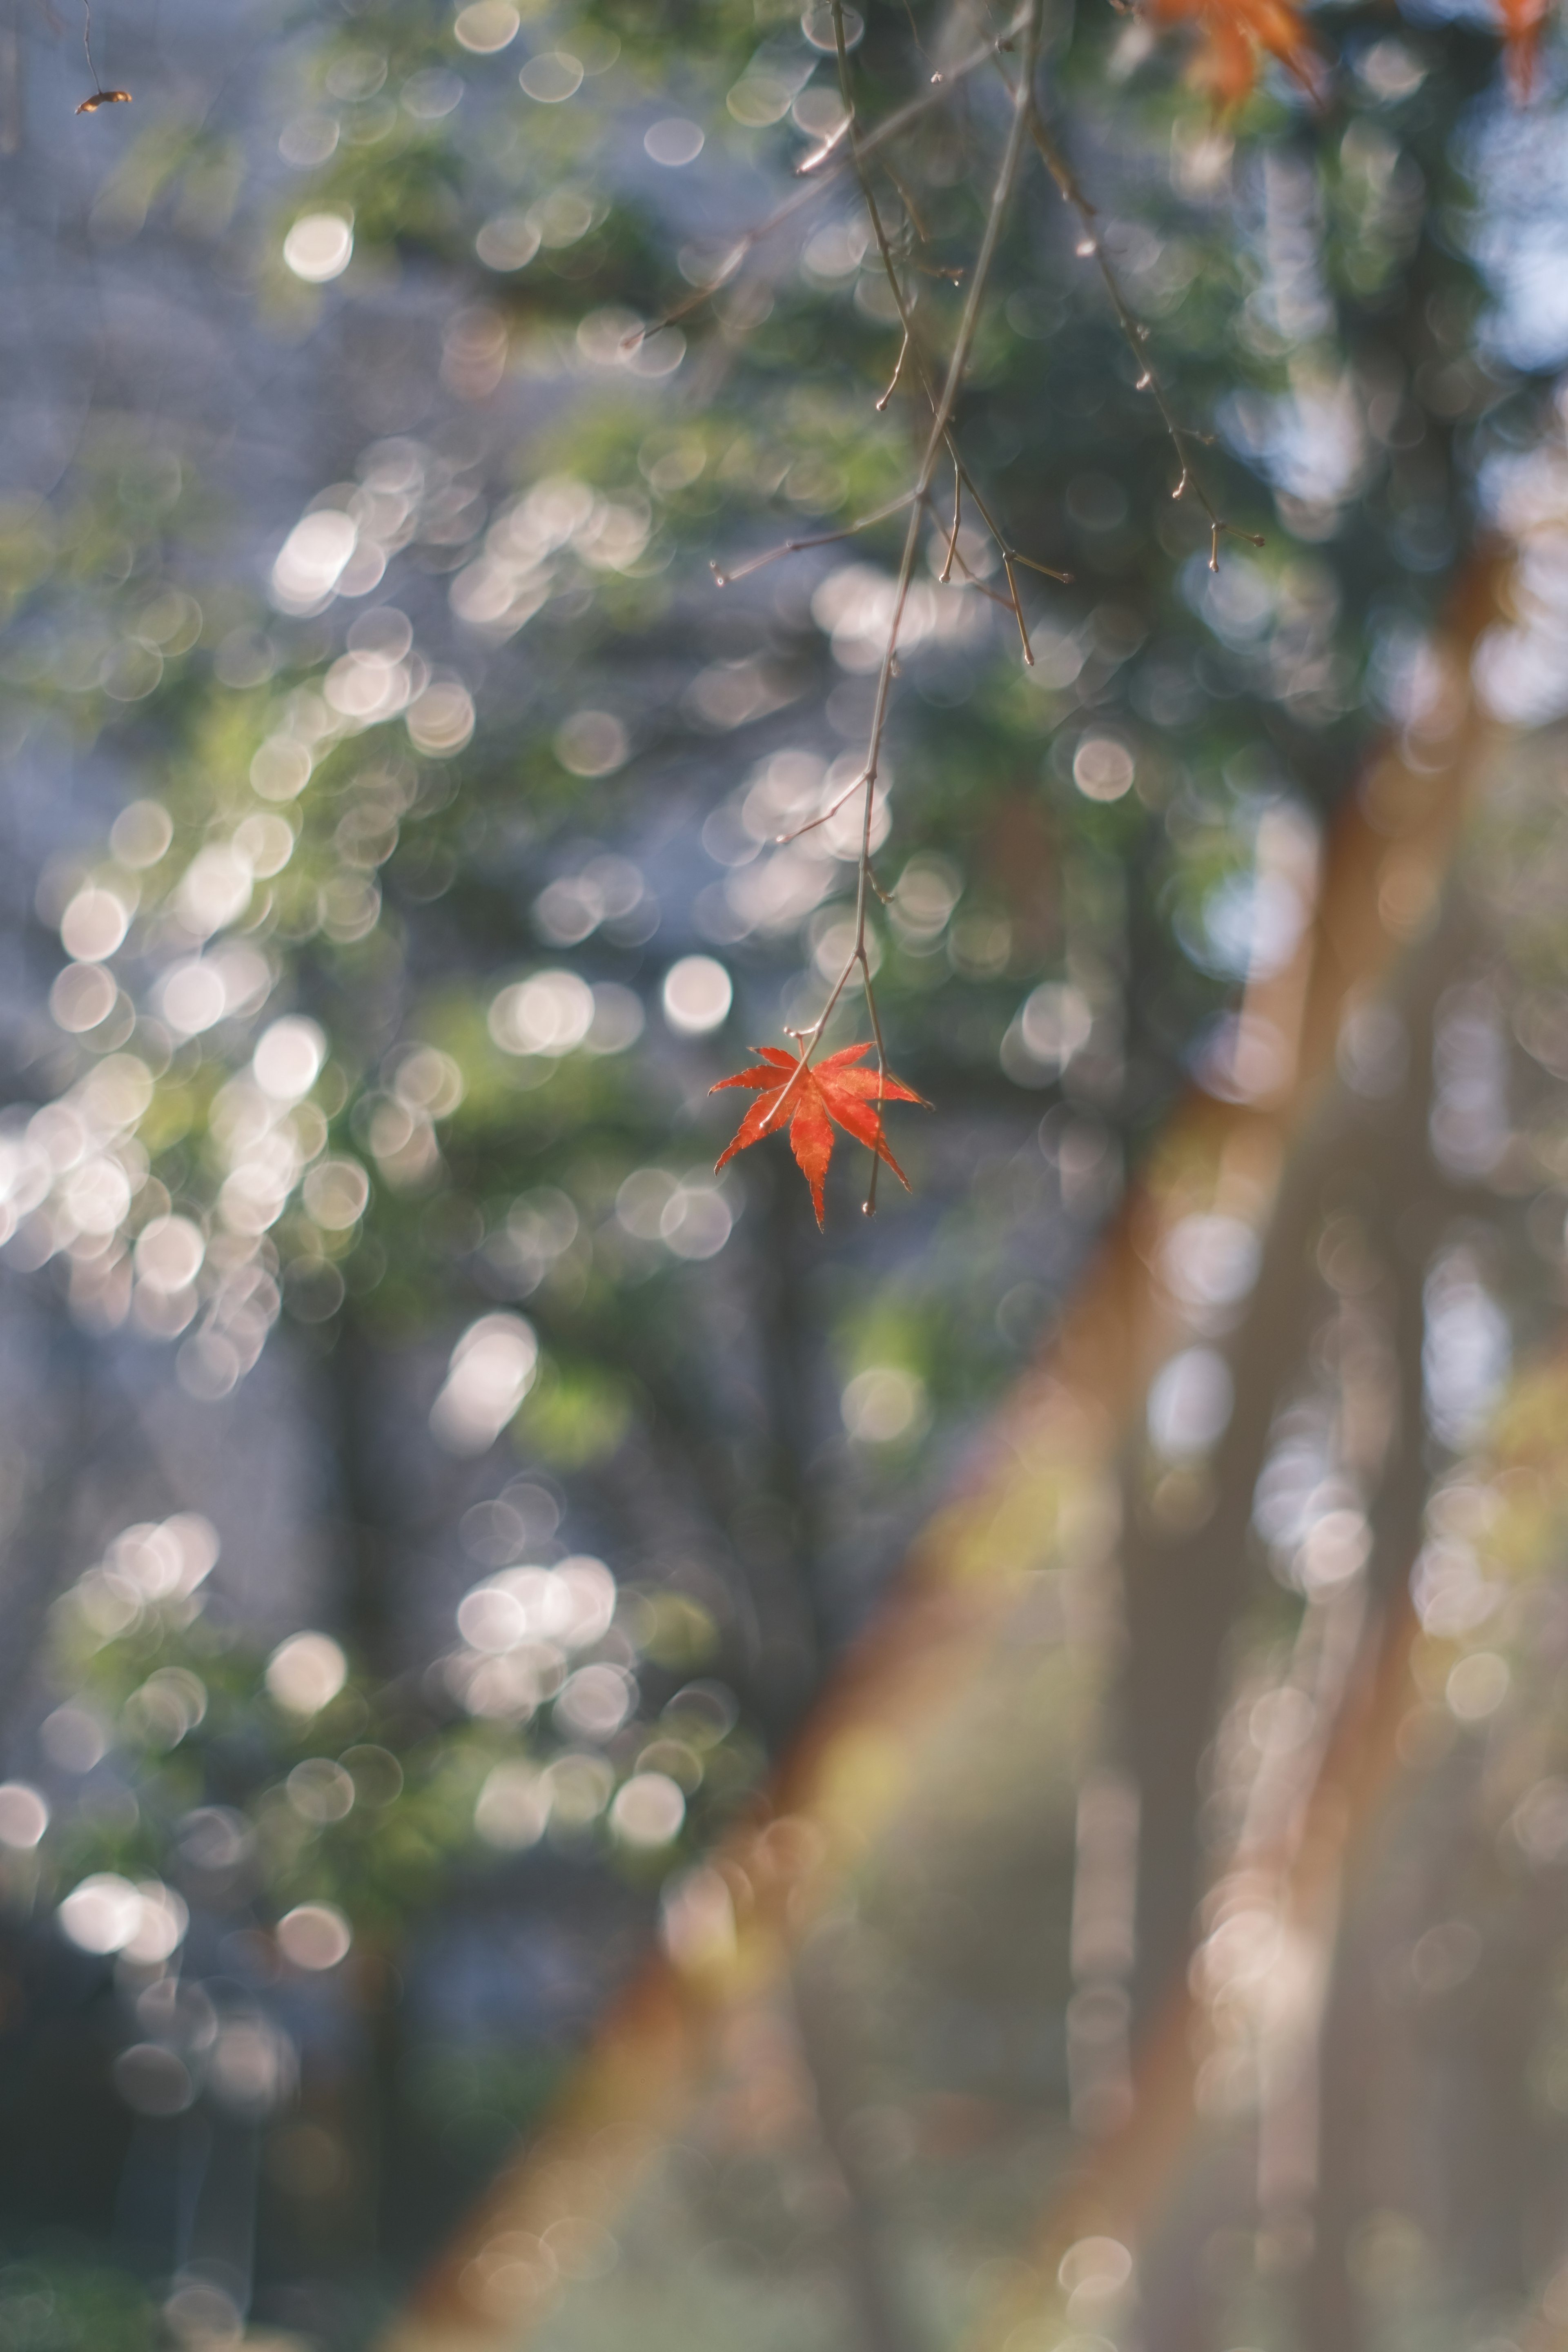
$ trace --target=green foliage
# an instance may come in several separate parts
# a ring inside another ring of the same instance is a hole
[[[61,2252],[0,2263],[0,2336],[10,2352],[153,2352],[157,2340],[153,2307],[142,2284],[88,2259]]]
[[[1533,389],[1479,355],[1463,121],[1493,61],[1475,31],[1339,12],[1340,70],[1321,121],[1273,82],[1219,123],[1135,23],[1087,10],[1052,32],[1040,102],[1095,211],[1079,217],[1033,156],[1010,212],[953,426],[968,470],[957,586],[943,583],[951,477],[939,469],[895,686],[869,932],[890,1063],[937,1106],[868,1228],[839,1152],[822,1249],[769,1144],[712,1181],[727,1127],[711,1080],[818,1013],[854,928],[854,833],[804,832],[861,762],[905,513],[859,527],[913,480],[991,196],[1004,89],[989,69],[945,94],[931,80],[940,12],[878,5],[852,68],[867,126],[923,96],[931,111],[869,172],[918,350],[898,376],[901,322],[848,172],[793,173],[832,121],[835,65],[774,0],[542,9],[489,51],[422,6],[302,16],[261,163],[203,131],[138,138],[96,202],[103,233],[200,240],[247,278],[268,357],[340,369],[331,453],[303,455],[294,530],[237,562],[247,488],[176,427],[95,416],[58,491],[0,511],[0,667],[8,748],[68,743],[126,809],[45,874],[37,913],[65,945],[42,1046],[26,1068],[29,1227],[81,1328],[166,1342],[199,1404],[233,1394],[267,1345],[288,1352],[310,1424],[333,1431],[342,1523],[321,1608],[347,1678],[313,1713],[268,1696],[267,1650],[224,1609],[90,1571],[54,1612],[58,1696],[103,1727],[112,1801],[61,1809],[37,1858],[41,1905],[97,1872],[163,1887],[298,1990],[279,1925],[301,1904],[341,1910],[359,1949],[346,1974],[373,2012],[380,1965],[447,1902],[510,1885],[517,1856],[609,1867],[647,1900],[747,1800],[913,1519],[1047,1321],[1096,1223],[1255,964],[1258,840],[1280,818],[1310,845],[1465,558],[1488,456],[1534,431]],[[460,1637],[436,1661],[399,1647],[391,1562],[446,1563],[465,1519],[531,1478],[612,1561],[620,1595],[592,1643],[532,1658]],[[482,1444],[437,1458],[426,1422],[463,1344],[496,1315],[537,1357]],[[554,2060],[458,2061],[415,2068],[414,2107],[478,2147],[542,2098]],[[665,1013],[668,970],[693,953],[722,961],[734,1002],[704,1027]],[[37,2296],[39,2347],[121,2340],[53,2284]],[[1562,977],[1552,867],[1540,858],[1529,918],[1542,987]],[[705,134],[700,173],[655,163],[642,132],[672,113]],[[569,1675],[625,1676],[626,1719],[573,1717]],[[1026,666],[977,496],[1026,569]],[[619,1792],[658,1779],[668,1834],[626,1835]],[[294,268],[291,232],[340,223],[336,275]],[[583,69],[570,93],[535,97],[519,74],[563,56]],[[725,270],[738,237],[816,185],[817,196]],[[1218,553],[1182,464],[1237,530]],[[1130,342],[1091,252],[1090,221],[1137,331]],[[1184,433],[1178,450],[1143,379],[1152,362]],[[847,999],[829,1045],[865,1032]],[[1521,814],[1524,865],[1548,830]]]
[[[651,1168],[679,1184],[720,1133],[688,1110],[711,1072],[704,1046],[634,1040],[626,991],[651,1008],[659,975],[651,880],[631,912],[552,933],[548,888],[585,869],[584,840],[672,841],[689,861],[707,814],[755,876],[774,857],[755,808],[780,742],[821,740],[824,697],[853,698],[868,656],[826,606],[884,578],[901,517],[715,595],[705,578],[784,538],[839,530],[900,495],[921,432],[917,368],[885,403],[900,331],[847,175],[708,300],[695,298],[722,240],[682,240],[638,157],[642,108],[689,107],[746,218],[761,219],[833,70],[784,15],[709,8],[673,97],[668,69],[683,10],[526,14],[519,37],[486,51],[408,7],[320,28],[303,47],[285,151],[295,174],[268,241],[320,210],[353,217],[353,258],[322,289],[267,258],[260,282],[312,315],[366,318],[395,276],[458,296],[442,367],[483,458],[374,437],[316,518],[389,565],[374,586],[306,564],[271,614],[209,578],[221,505],[181,453],[96,432],[58,499],[13,517],[3,541],[13,616],[0,654],[24,731],[53,715],[139,771],[168,836],[151,858],[132,829],[51,884],[51,920],[84,884],[117,895],[129,920],[110,1010],[80,971],[58,1069],[68,1100],[93,1103],[131,1199],[109,1248],[71,1277],[80,1314],[112,1325],[130,1305],[138,1234],[174,1215],[209,1241],[184,1359],[199,1391],[240,1374],[281,1303],[331,1368],[341,1332],[449,1346],[461,1319],[510,1301],[537,1318],[547,1364],[514,1428],[522,1454],[574,1474],[636,1443],[678,1448],[715,1379],[700,1259],[626,1225],[622,1187]],[[1002,578],[978,530],[969,591],[934,589],[947,516],[933,514],[921,585],[945,617],[907,650],[889,743],[896,786],[876,932],[892,1055],[951,1122],[1011,1117],[1011,1141],[973,1188],[931,1192],[941,1139],[910,1144],[921,1202],[884,1207],[900,1239],[867,1266],[842,1349],[862,1367],[910,1317],[942,1332],[942,1393],[982,1406],[1016,1357],[994,1315],[1031,1277],[1009,1236],[1054,1164],[1026,1142],[1034,1106],[1144,1135],[1246,961],[1214,945],[1226,908],[1243,940],[1255,831],[1273,803],[1326,813],[1367,719],[1368,646],[1425,626],[1456,551],[1458,441],[1500,383],[1449,380],[1479,291],[1445,226],[1468,198],[1450,127],[1483,62],[1469,35],[1406,32],[1374,72],[1358,17],[1322,136],[1274,89],[1225,128],[1113,24],[1092,18],[1050,56],[1043,100],[1105,220],[1104,249],[1181,416],[1215,438],[1193,455],[1217,505],[1268,544],[1226,543],[1217,573],[1164,429],[1059,193],[1033,163],[1007,225],[956,432],[1011,544],[1074,582],[1026,581],[1032,668],[984,601]],[[872,172],[930,371],[950,338],[989,188],[996,91],[982,74]],[[802,1016],[848,915],[849,866],[825,860],[800,916],[748,919],[721,864],[710,887],[752,1037]],[[897,13],[877,16],[854,68],[868,121],[932,86]],[[555,985],[597,988],[601,1033],[537,1051],[504,1008]],[[278,1014],[316,1024],[320,1066],[300,1094],[258,1097],[249,1056]],[[1360,419],[1351,470],[1309,480],[1289,453],[1311,405]],[[205,975],[228,958],[223,1016],[195,1029],[167,1017],[175,950]],[[400,595],[417,609],[414,646],[345,643],[337,613]],[[1034,1062],[1018,1041],[1041,988],[1085,1045]],[[679,302],[684,359],[647,373],[626,336]],[[722,1198],[748,1270],[772,1254],[751,1178]],[[1079,748],[1104,735],[1135,780],[1111,798],[1085,792]],[[1319,240],[1299,285],[1279,278],[1268,205]],[[561,103],[518,89],[530,58],[566,55],[584,73]],[[583,703],[623,730],[607,761],[562,749]],[[138,201],[155,215],[197,152],[167,141]]]

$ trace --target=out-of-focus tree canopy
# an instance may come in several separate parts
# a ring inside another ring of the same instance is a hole
[[[0,2010],[0,2323],[26,2347],[229,2337],[247,2313],[326,2346],[363,2342],[559,2082],[572,2051],[799,1728],[919,1528],[1052,1329],[1131,1170],[1186,1204],[1185,1255],[1147,1257],[1190,1321],[1122,1460],[1124,1653],[1104,1668],[1101,1748],[1142,1804],[1136,1958],[1089,1973],[1120,2049],[1184,1972],[1247,1706],[1345,1577],[1385,1604],[1411,1570],[1376,1515],[1400,1481],[1410,1526],[1544,1324],[1539,1268],[1562,1264],[1561,1153],[1477,1146],[1513,1046],[1560,1080],[1556,817],[1522,752],[1457,914],[1399,843],[1465,727],[1548,727],[1568,704],[1560,678],[1560,63],[1554,33],[1471,10],[876,5],[258,5],[224,23],[100,2],[94,68],[132,100],[74,116],[77,27],[28,21],[0,49],[0,167],[15,209],[0,660],[9,771],[0,1275],[13,1320],[0,1874],[14,2009]],[[1299,1041],[1279,1004],[1331,882],[1331,829],[1355,795],[1388,854],[1380,919],[1419,966],[1412,1003],[1344,1007],[1338,1098],[1378,1106],[1287,1234],[1271,1350],[1254,1348],[1271,1189],[1300,1121],[1249,1161],[1170,1171],[1155,1142],[1184,1091],[1266,1116],[1291,1097]],[[759,1048],[838,1051],[873,1031],[922,1111],[889,1104],[885,1134],[908,1180],[859,1216],[868,1156],[841,1136],[821,1235],[781,1130],[716,1171],[735,1120],[710,1090]],[[1038,1815],[1019,1966],[1051,2053],[1022,2074],[1059,2158],[1074,2061],[1061,2029],[1087,1848],[1065,1828],[1066,1754]],[[894,2352],[897,2302],[850,2258],[845,2338]],[[964,2080],[963,1993],[931,1998],[931,2075]],[[1354,1359],[1371,1401],[1354,1438],[1321,1401]],[[828,2164],[858,2197],[856,2155],[824,2092]],[[1335,1341],[1297,1277],[1311,1261],[1342,1303]],[[1404,782],[1366,789],[1386,737]]]

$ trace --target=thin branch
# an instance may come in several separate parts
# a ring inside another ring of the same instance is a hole
[[[929,235],[913,197],[890,157],[883,156],[882,166],[896,193],[918,239],[923,244],[930,244]]]
[[[751,252],[809,205],[848,167],[847,159],[840,156],[812,184],[786,199],[755,227],[745,232],[727,254],[724,271],[662,317],[648,322],[626,340],[630,349],[665,327],[679,322],[728,284]],[[1003,35],[990,39],[948,70],[942,80],[889,117],[859,142],[859,154],[865,159],[892,142],[945,100],[949,93],[986,65],[1030,19],[1034,0],[1020,11]]]
[[[1010,601],[1019,631],[1024,662],[1030,667],[1034,667],[1034,657],[1012,564],[1013,560],[1007,550],[1003,551],[1003,562],[1010,593]]]
[[[1006,594],[992,587],[972,567],[960,548],[954,554],[960,578],[951,584],[968,589],[1004,611],[1016,614],[1016,589],[1013,586]]]
[[[1077,249],[1080,257],[1094,258],[1121,332],[1139,362],[1138,389],[1147,391],[1154,400],[1181,470],[1172,499],[1179,500],[1190,488],[1210,524],[1210,572],[1217,572],[1219,539],[1226,535],[1262,548],[1265,539],[1232,524],[1214,505],[1193,462],[1189,450],[1206,437],[1180,424],[1146,348],[1148,331],[1127,299],[1098,230],[1098,215],[1035,103],[1030,106],[1030,128],[1035,145],[1062,196],[1077,216],[1083,235]],[[1005,68],[998,59],[998,69],[1011,90]]]
[[[90,0],[83,0],[84,11],[83,40],[85,57],[93,85],[91,91],[74,110],[77,115],[93,113],[105,104],[131,101],[131,92],[119,89],[108,89],[103,86],[92,58],[90,47]]]
[[[847,50],[838,16],[835,16],[836,41],[841,89],[853,162],[886,280],[894,299],[904,339],[892,382],[876,405],[880,412],[890,398],[908,355],[916,352],[914,319],[900,279],[892,247],[865,163],[872,142],[859,138]],[[1001,555],[1009,588],[1008,603],[1017,625],[1026,665],[1034,667],[1032,648],[1011,565],[1016,553],[1002,532],[963,460],[950,426],[944,434],[945,446],[955,471],[955,482],[966,487]],[[937,396],[926,370],[916,358],[917,373],[934,412]],[[1019,557],[1033,569],[1066,583],[1069,576],[1032,560]],[[908,219],[921,236],[914,209],[895,178]],[[960,282],[963,271],[945,269],[926,271]],[[952,575],[952,544],[941,578],[944,585]]]
[[[940,584],[947,584],[951,578],[952,567],[957,551],[957,542],[961,523],[963,470],[954,463],[954,489],[952,520],[946,554],[939,580]]]
[[[885,411],[894,394],[901,378],[905,362],[910,350],[910,331],[905,327],[900,351],[892,375],[886,389],[875,404],[876,410],[879,414]]]
[[[943,93],[1023,35],[1022,75],[1013,100],[1012,120],[984,229],[940,394],[922,362],[899,265],[868,171],[868,160],[933,103],[931,92],[886,120],[872,134],[860,135],[845,33],[843,0],[830,0],[845,121],[804,167],[816,173],[846,142],[903,333],[893,375],[875,408],[884,411],[911,362],[931,407],[931,420],[916,482],[902,498],[839,530],[791,540],[727,574],[712,567],[718,585],[738,579],[790,552],[842,541],[906,508],[910,514],[874,700],[867,759],[861,772],[826,810],[777,839],[782,845],[828,822],[859,790],[864,795],[858,866],[853,946],[816,1021],[803,1030],[786,1030],[798,1047],[796,1066],[764,1120],[764,1129],[776,1127],[789,1108],[817,1044],[857,969],[862,975],[877,1056],[879,1125],[885,1098],[887,1059],[868,943],[869,895],[887,899],[872,871],[871,833],[875,815],[877,779],[892,682],[899,673],[898,643],[919,551],[922,511],[929,506],[935,470],[944,452],[954,469],[954,510],[941,581],[950,584],[956,563],[963,583],[1013,612],[1026,664],[1034,662],[1015,564],[1065,582],[1069,576],[1011,548],[958,451],[952,427],[958,393],[972,353],[986,287],[1035,113],[1033,79],[1042,0],[1031,0],[1005,32],[934,83]],[[981,583],[957,546],[965,488],[1001,555],[1006,595]],[[760,239],[773,233],[844,166],[839,161],[813,189],[787,201],[730,252],[722,276],[658,323],[674,323],[730,279]],[[924,243],[924,229],[896,173],[891,173],[910,230]],[[865,1213],[875,1213],[879,1165],[874,1152]],[[962,283],[963,271],[945,268],[922,271]]]
[[[875,790],[901,625],[919,552],[921,525],[938,463],[946,449],[957,471],[963,464],[952,442],[951,426],[961,384],[973,351],[985,291],[1009,202],[1017,178],[1034,106],[1033,84],[1041,0],[1032,0],[1024,14],[1020,78],[1004,154],[941,394],[936,402],[914,491],[873,709],[862,789],[864,795],[855,915],[854,947],[816,1023],[798,1034],[802,1072],[857,967],[862,971],[878,1058],[878,1118],[885,1098],[886,1058],[867,944],[867,920],[873,881],[871,867]],[[864,163],[871,142],[857,137],[841,0],[831,0],[841,84],[850,119],[849,145],[864,189]],[[879,211],[868,187],[867,195],[875,234],[908,331],[909,323]],[[875,1212],[876,1160],[875,1154],[865,1213]],[[793,1076],[780,1097],[782,1100],[799,1081]]]
[[[878,1063],[879,1087],[877,1118],[880,1128],[887,1065],[886,1052],[868,951],[862,936],[856,951],[862,971],[868,1013],[871,1024]],[[867,1194],[862,1213],[868,1217],[876,1213],[878,1186],[880,1158],[879,1153],[872,1152]],[[874,882],[868,862],[863,870],[864,882]]]
[[[826,810],[791,831],[774,836],[774,846],[787,845],[830,821],[863,784],[864,777],[858,774]]]
[[[837,530],[784,541],[729,571],[721,571],[716,562],[709,564],[717,586],[723,587],[747,576],[787,554],[844,541],[904,509],[918,494],[910,490],[880,509]]]
[[[942,72],[935,68],[934,62],[921,42],[910,0],[903,0],[905,13],[909,20],[911,37],[916,49],[927,65],[932,68],[931,79],[933,84],[941,83],[943,79]]]
[[[814,173],[835,152],[847,133],[849,124],[847,119],[825,137],[822,145],[795,166],[795,177],[802,177]]]
[[[1194,446],[1207,446],[1212,437],[1180,424],[1146,349],[1149,331],[1128,301],[1099,233],[1097,207],[1088,198],[1037,104],[1032,111],[1031,136],[1063,199],[1077,215],[1081,234],[1077,249],[1079,257],[1094,258],[1124,338],[1140,364],[1136,388],[1152,394],[1181,468],[1172,499],[1180,499],[1190,488],[1203,509],[1210,527],[1210,571],[1216,571],[1220,537],[1230,536],[1259,548],[1266,544],[1264,537],[1236,527],[1215,508],[1188,454]],[[994,45],[997,68],[1010,96],[1016,94],[1000,54],[1012,46],[1009,37],[997,37]],[[979,6],[970,10],[986,31]]]

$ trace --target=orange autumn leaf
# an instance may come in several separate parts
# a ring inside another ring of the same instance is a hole
[[[1522,100],[1529,98],[1533,83],[1541,30],[1547,14],[1547,0],[1498,0],[1508,58],[1510,79],[1515,98]]]
[[[1321,57],[1309,38],[1294,0],[1151,0],[1151,20],[1163,26],[1192,25],[1202,38],[1193,69],[1194,79],[1211,92],[1221,110],[1237,106],[1254,89],[1261,57],[1273,56],[1315,98],[1323,94],[1323,71]],[[1532,0],[1511,0],[1511,5],[1532,5]]]
[[[786,1118],[792,1151],[808,1183],[819,1227],[824,1221],[824,1183],[834,1146],[833,1123],[875,1153],[909,1190],[908,1181],[887,1145],[878,1107],[879,1099],[906,1101],[930,1108],[919,1095],[888,1074],[852,1066],[869,1051],[868,1041],[839,1050],[814,1066],[778,1046],[753,1047],[761,1065],[719,1080],[710,1092],[738,1087],[759,1090],[729,1146],[716,1163],[716,1172],[742,1150],[777,1131]]]

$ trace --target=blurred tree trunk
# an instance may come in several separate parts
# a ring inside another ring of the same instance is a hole
[[[1266,1238],[1258,1280],[1227,1351],[1235,1380],[1235,1411],[1211,1463],[1213,1508],[1196,1528],[1165,1528],[1146,1499],[1140,1440],[1131,1441],[1122,1567],[1128,1644],[1122,1706],[1127,1753],[1139,1787],[1141,1822],[1133,1999],[1134,2037],[1143,2041],[1184,1983],[1194,1947],[1195,1913],[1207,1878],[1202,1836],[1203,1763],[1223,1698],[1226,1647],[1261,1558],[1250,1517],[1277,1408],[1307,1365],[1317,1299],[1327,1309],[1331,1295],[1317,1266],[1318,1238],[1330,1216],[1354,1213],[1382,1268],[1391,1387],[1376,1459],[1362,1465],[1370,1486],[1369,1621],[1361,1649],[1370,1673],[1392,1611],[1397,1610],[1418,1545],[1430,1473],[1422,1413],[1423,1294],[1429,1252],[1438,1229],[1444,1187],[1429,1153],[1435,1005],[1460,966],[1474,933],[1461,897],[1452,892],[1436,930],[1411,961],[1394,997],[1408,1048],[1402,1080],[1383,1100],[1366,1101],[1336,1081],[1287,1167]],[[1365,2208],[1362,2179],[1371,2092],[1364,2048],[1369,2031],[1352,1944],[1335,1973],[1322,2041],[1318,2213],[1300,2308],[1310,2352],[1352,2352],[1361,2339],[1346,2264],[1352,2232]],[[1166,2228],[1146,2279],[1152,2352],[1206,2352],[1216,2319],[1200,2239],[1218,2218],[1193,2213]]]
[[[0,1643],[0,1727],[8,1739],[16,1728],[26,1689],[38,1666],[50,1607],[63,1587],[70,1564],[68,1544],[72,1508],[79,1495],[85,1466],[97,1461],[102,1432],[96,1431],[90,1343],[74,1323],[60,1295],[32,1287],[23,1312],[33,1328],[28,1351],[34,1412],[9,1432],[12,1443],[2,1465],[6,1492],[0,1496],[0,1517],[6,1525],[7,1571],[5,1593],[4,1639]]]
[[[1462,888],[1448,891],[1441,919],[1393,1000],[1404,1023],[1407,1049],[1404,1079],[1383,1105],[1361,1107],[1352,1152],[1337,1183],[1337,1194],[1357,1209],[1380,1266],[1388,1311],[1393,1398],[1392,1425],[1370,1512],[1372,1551],[1366,1570],[1375,1640],[1408,1604],[1408,1580],[1419,1547],[1433,1465],[1423,1408],[1424,1294],[1429,1254],[1441,1223],[1443,1182],[1430,1151],[1436,1009],[1443,991],[1454,981],[1475,936]],[[1356,2352],[1365,2340],[1363,2314],[1352,2279],[1355,2235],[1373,2205],[1373,2128],[1381,2089],[1377,2056],[1383,2041],[1385,1992],[1378,1980],[1386,1938],[1359,1920],[1355,1905],[1339,1939],[1320,2039],[1317,2185],[1310,2252],[1300,2283],[1300,2318],[1307,2352]]]
[[[904,2306],[896,2268],[887,2244],[887,2223],[855,2142],[849,2121],[862,2101],[858,2083],[872,2040],[868,2020],[858,2016],[830,1937],[819,1937],[798,1956],[788,1979],[801,2053],[811,2082],[820,2137],[843,2203],[839,2242],[841,2275],[862,2352],[917,2352],[918,2341]]]
[[[332,1549],[332,1591],[328,1605],[333,1622],[374,1673],[390,1676],[396,1667],[392,1647],[399,1614],[394,1557],[399,1515],[388,1488],[396,1473],[385,1445],[384,1357],[351,1301],[340,1312],[331,1345],[320,1357],[317,1379],[325,1394],[336,1480],[338,1513]]]

